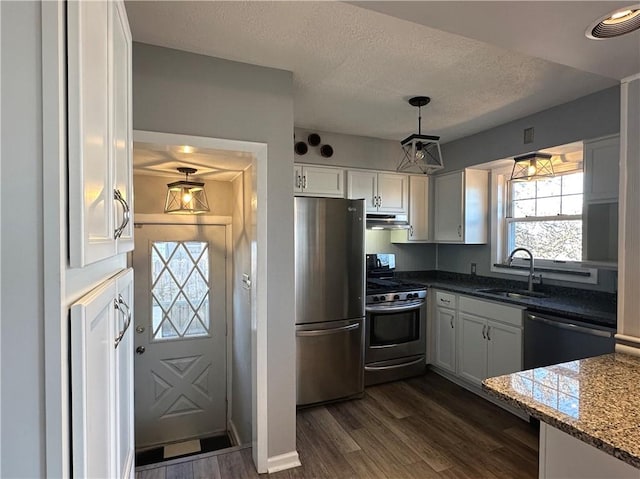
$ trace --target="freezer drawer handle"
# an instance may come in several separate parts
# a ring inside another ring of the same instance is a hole
[[[365,309],[367,312],[382,313],[393,313],[404,312],[419,309],[425,301],[421,300],[419,301],[415,301],[399,306],[366,306]]]
[[[314,336],[320,336],[334,334],[357,329],[361,326],[358,322],[354,324],[352,324],[338,328],[330,329],[313,330],[305,331],[297,331],[295,335],[299,336],[309,337]]]
[[[563,323],[530,314],[528,314],[527,318],[533,321],[541,322],[558,328],[581,332],[595,336],[611,338],[613,334],[606,331],[580,326],[573,324]]]
[[[365,366],[365,371],[376,371],[396,369],[409,366],[423,362],[424,362],[424,358],[419,358],[409,362],[394,365],[384,366]]]

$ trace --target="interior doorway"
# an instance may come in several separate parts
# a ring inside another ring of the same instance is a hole
[[[265,406],[259,390],[266,387],[258,370],[261,354],[266,363],[266,318],[256,306],[260,289],[261,251],[258,225],[266,220],[266,211],[261,211],[259,198],[261,186],[266,188],[266,145],[253,143],[178,135],[134,131],[134,171],[136,246],[132,258],[136,279],[136,310],[143,303],[141,312],[136,315],[136,327],[144,330],[136,335],[136,347],[145,348],[136,357],[136,446],[142,448],[229,431],[236,444],[252,443],[256,467],[267,460],[266,415],[258,414]],[[226,200],[214,203],[219,210],[204,215],[168,215],[163,212],[167,184],[178,179],[176,169],[182,165],[198,169],[197,180],[214,183],[214,191],[229,189],[233,212],[219,211]],[[205,289],[202,284],[208,273],[210,285],[208,305],[202,302]],[[225,277],[226,291],[214,287],[222,280],[213,278],[214,273]],[[173,272],[172,259],[181,264],[185,271]],[[193,288],[197,297],[190,298],[185,290]],[[196,278],[196,285],[189,285],[185,277]],[[228,335],[214,335],[222,329],[228,331]],[[239,354],[233,354],[236,348],[246,348]],[[222,310],[215,314],[216,305],[222,305]],[[226,317],[221,326],[215,322]],[[208,263],[202,259],[209,255]]]

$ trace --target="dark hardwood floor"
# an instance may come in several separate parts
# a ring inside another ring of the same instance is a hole
[[[302,410],[297,413],[297,446],[303,466],[269,475],[269,479],[338,478],[536,478],[538,473],[538,432],[536,428],[432,372],[422,377],[368,388],[363,399],[344,402]],[[239,479],[259,477],[253,466],[250,447],[231,452],[137,472],[137,479],[195,479],[206,478]]]

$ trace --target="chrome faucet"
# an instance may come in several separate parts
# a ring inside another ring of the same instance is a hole
[[[534,264],[534,259],[533,255],[530,250],[522,247],[518,247],[513,250],[509,255],[507,261],[507,262],[510,267],[514,259],[513,257],[515,253],[520,251],[524,252],[528,254],[530,259],[530,270],[528,278],[528,291],[533,292]]]

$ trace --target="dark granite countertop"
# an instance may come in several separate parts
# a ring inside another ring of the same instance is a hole
[[[500,288],[521,290],[526,289],[526,282],[507,280],[495,278],[437,271],[423,271],[421,272],[396,272],[396,276],[422,283],[430,287],[526,307],[530,311],[549,314],[608,327],[616,329],[617,321],[617,302],[615,294],[595,291],[546,285],[535,285],[535,291],[546,294],[544,298],[511,298],[485,292],[479,290],[491,288]]]
[[[640,358],[626,354],[614,353],[515,373],[487,379],[483,383],[483,389],[494,396],[542,421],[635,467],[640,468],[640,375]]]

